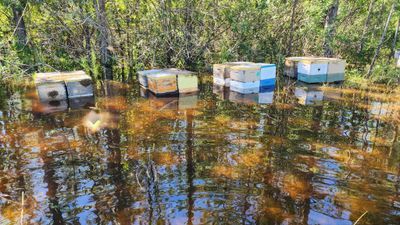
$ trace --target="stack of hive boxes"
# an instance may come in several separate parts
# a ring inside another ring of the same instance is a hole
[[[344,81],[344,76],[346,63],[344,60],[331,58],[309,58],[307,59],[303,59],[299,61],[298,66],[298,80],[307,83],[318,83],[331,82]]]
[[[143,88],[148,89],[152,92],[157,96],[180,93],[178,94],[184,94],[196,92],[198,91],[198,79],[196,75],[192,72],[173,68],[167,69],[159,69],[147,70],[138,72],[139,76],[139,83]]]
[[[214,64],[213,67],[213,80],[214,84],[220,85],[223,86],[230,87],[230,80],[231,82],[230,74],[231,68],[236,66],[249,65],[254,63],[248,62],[226,62],[228,63],[218,64]]]
[[[276,78],[276,67],[274,64],[254,63],[245,65],[230,67],[230,76],[231,82],[230,87],[232,91],[238,92],[244,94],[259,93],[264,88],[274,87]]]
[[[86,105],[87,102],[92,102],[94,93],[93,92],[93,84],[92,80],[90,76],[86,75],[84,71],[76,71],[72,72],[64,72],[42,73],[38,73],[34,75],[34,80],[39,98],[40,101],[43,106],[41,107],[48,107],[59,111],[67,109],[69,104],[70,107],[78,105]]]

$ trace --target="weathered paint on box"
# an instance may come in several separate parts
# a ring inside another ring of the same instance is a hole
[[[213,76],[221,79],[225,79],[230,78],[230,75],[231,67],[243,65],[249,65],[254,63],[248,62],[225,62],[227,63],[219,64],[214,64],[213,67]]]
[[[274,64],[270,64],[258,63],[256,64],[261,66],[261,73],[260,78],[261,80],[274,79],[276,78],[276,65]]]
[[[241,82],[252,82],[259,81],[261,78],[261,73],[260,66],[254,65],[245,65],[243,66],[235,66],[230,68],[230,76],[231,80],[233,80]]]
[[[178,88],[179,93],[186,93],[197,92],[198,90],[198,77],[194,74],[191,73],[185,74],[182,73],[177,76]]]
[[[338,73],[336,74],[327,74],[327,78],[326,82],[337,82],[344,81],[345,79],[345,74],[343,73]]]
[[[311,75],[300,73],[298,73],[298,80],[307,83],[322,83],[327,82],[327,74]]]
[[[176,75],[168,72],[161,72],[151,76],[148,76],[148,86],[150,91],[157,95],[160,95],[177,93],[178,90],[177,83]]]
[[[298,67],[298,76],[299,74],[316,75],[320,75],[327,74],[328,72],[328,63],[319,62],[315,63],[313,62],[315,61],[308,61],[304,60],[304,61],[299,62]]]
[[[233,81],[232,79],[230,89],[233,91],[245,94],[258,93],[259,93],[260,87],[260,81],[250,82],[243,82]]]
[[[86,75],[78,75],[73,77],[65,79],[65,84],[67,88],[68,97],[70,98],[87,97],[92,96],[94,95],[93,90],[93,82],[90,76]]]
[[[232,102],[243,104],[250,104],[248,105],[258,104],[259,100],[259,96],[258,93],[245,94],[236,92],[235,91],[231,91],[229,95],[229,100]]]
[[[230,78],[222,79],[217,77],[213,77],[213,83],[220,86],[230,87],[230,83],[231,79]]]
[[[67,98],[67,92],[64,81],[56,81],[54,82],[49,82],[36,84],[38,95],[40,100],[43,101],[59,101],[66,100]]]
[[[333,59],[329,61],[328,68],[328,74],[343,74],[345,73],[345,69],[346,63],[344,60],[337,59]]]
[[[152,69],[150,70],[139,71],[138,73],[138,76],[140,85],[144,87],[144,88],[148,88],[148,81],[147,76],[152,75],[150,74],[155,74],[162,71],[162,69]]]

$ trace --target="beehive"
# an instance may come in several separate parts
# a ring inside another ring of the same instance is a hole
[[[333,82],[342,81],[344,80],[345,68],[346,63],[344,60],[332,58],[326,58],[320,57],[322,58],[313,58],[301,59],[298,65],[298,80],[302,81],[306,83],[314,83]]]
[[[185,93],[190,93],[197,92],[198,90],[198,79],[197,75],[189,71],[179,70],[174,72],[177,74],[177,80],[178,90],[180,94]],[[175,71],[170,71],[173,72]]]
[[[151,92],[152,92],[156,95],[163,95],[177,93],[178,91],[176,74],[170,72],[164,71],[158,73],[147,77],[148,79],[148,87]]]
[[[260,66],[256,65],[244,65],[240,66],[235,66],[230,68],[230,77],[232,81],[245,82],[251,82],[260,81],[260,77],[261,73]]]
[[[256,63],[258,64],[255,64],[260,66],[260,87],[265,87],[267,88],[275,86],[276,78],[276,65],[274,64]]]
[[[230,89],[233,91],[238,92],[244,94],[259,93],[260,85],[260,81],[250,82],[241,82],[232,80],[231,82]]]
[[[293,78],[297,78],[298,76],[298,63],[302,60],[313,59],[318,57],[311,56],[307,56],[309,57],[289,57],[285,59],[285,62],[284,75]]]
[[[138,75],[140,85],[145,88],[148,88],[148,80],[147,76],[152,75],[150,74],[155,74],[162,71],[161,69],[153,69],[149,70],[139,71],[138,73],[139,77]]]
[[[214,83],[218,85],[221,85],[229,87],[230,85],[230,75],[231,67],[242,65],[246,65],[253,64],[250,62],[226,62],[228,63],[218,64],[214,64],[213,67],[213,73]]]
[[[93,87],[92,80],[90,76],[86,75],[84,71],[76,71],[72,72],[67,72],[39,73],[35,74],[35,82],[40,100],[43,101],[66,100],[67,98],[71,98],[93,96]]]
[[[67,90],[68,98],[69,98],[89,97],[94,95],[93,90],[93,83],[91,77],[87,75],[82,71],[84,73],[67,73],[62,76],[66,77],[64,79]]]

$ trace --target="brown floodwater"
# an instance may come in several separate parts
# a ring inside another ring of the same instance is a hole
[[[45,103],[39,101],[34,88],[27,86],[0,86],[0,224],[166,224],[352,224],[361,217],[358,224],[400,224],[400,149],[399,138],[400,108],[400,88],[391,88],[379,85],[355,89],[341,85],[313,86],[285,81],[275,88],[260,94],[242,95],[212,85],[209,76],[201,81],[200,92],[195,95],[157,98],[139,88],[137,84],[128,85],[115,82],[98,84],[95,97]]]

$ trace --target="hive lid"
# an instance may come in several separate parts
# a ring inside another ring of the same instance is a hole
[[[262,65],[258,65],[255,64],[251,65],[244,65],[231,67],[232,70],[242,70],[247,71],[260,70],[261,66]]]
[[[138,74],[141,75],[147,75],[160,72],[163,70],[161,69],[149,69],[151,70],[147,70],[139,71]]]
[[[91,77],[87,75],[86,74],[84,71],[74,71],[70,72],[60,72],[40,73],[36,73],[34,76],[34,80],[36,84],[38,83],[42,83],[59,82],[67,80],[76,80],[87,79],[91,79]]]

